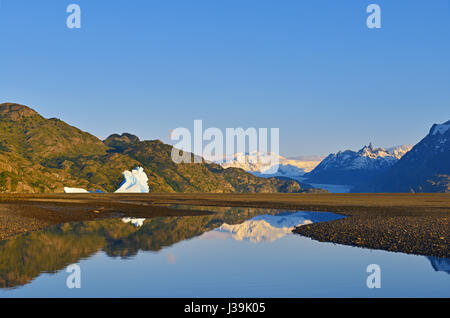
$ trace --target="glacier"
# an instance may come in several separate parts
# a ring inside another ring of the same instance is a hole
[[[278,176],[295,177],[302,176],[306,173],[312,171],[321,161],[324,157],[308,157],[288,158],[269,152],[253,152],[249,153],[236,153],[231,157],[222,160],[214,161],[225,169],[230,168],[240,168],[259,177],[271,177]]]
[[[124,180],[119,187],[114,193],[149,193],[148,178],[142,167],[137,167],[131,171],[127,170],[123,172]],[[86,190],[81,188],[76,188],[64,187],[64,193],[90,193]],[[96,190],[96,193],[104,193],[99,190]]]

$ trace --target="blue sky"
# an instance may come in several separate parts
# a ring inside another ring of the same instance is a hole
[[[160,139],[167,142],[169,131],[179,126],[193,128],[193,119],[203,119],[205,127],[280,127],[281,154],[289,156],[314,154],[323,155],[345,149],[357,149],[370,142],[383,146],[417,142],[425,135],[432,124],[450,120],[450,0],[419,1],[254,0],[169,0],[165,1],[145,0],[70,0],[0,0],[0,102],[11,101],[29,105],[46,117],[56,117],[105,139],[111,133],[131,132],[144,139]],[[78,3],[82,10],[82,29],[72,31],[66,27],[66,7],[71,3]],[[376,2],[382,9],[382,29],[372,30],[366,27],[366,6]]]

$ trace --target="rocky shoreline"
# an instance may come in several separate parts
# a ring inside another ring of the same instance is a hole
[[[346,218],[330,222],[324,222],[298,227],[294,229],[294,233],[309,237],[315,240],[323,242],[329,242],[360,247],[412,254],[450,258],[449,234],[450,224],[450,217],[441,216],[437,217],[425,215],[417,216],[395,216],[391,217],[383,216],[350,216]]]

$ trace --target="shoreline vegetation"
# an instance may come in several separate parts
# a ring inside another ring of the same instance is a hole
[[[144,194],[0,194],[0,241],[16,235],[39,230],[58,224],[79,221],[88,221],[118,217],[132,217],[149,218],[161,216],[169,216],[206,215],[212,213],[207,209],[195,207],[241,207],[332,212],[348,216],[340,220],[316,223],[295,228],[294,233],[320,241],[403,253],[450,258],[450,194],[161,194],[151,193]],[[170,206],[181,206],[175,209]]]

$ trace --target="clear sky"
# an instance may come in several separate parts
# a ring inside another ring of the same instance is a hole
[[[112,133],[131,132],[144,139],[160,139],[168,143],[169,131],[179,126],[193,128],[193,119],[202,119],[206,127],[279,127],[282,155],[323,155],[345,149],[358,149],[372,141],[377,147],[417,142],[429,131],[430,125],[450,120],[450,0],[349,1],[323,0],[190,0],[69,0],[0,0],[0,102],[11,101],[28,105],[47,117],[56,117],[102,138]],[[72,3],[80,5],[82,12],[82,27],[78,31],[66,27],[66,7]],[[366,8],[371,2],[381,6],[382,29],[368,29],[366,25]]]

